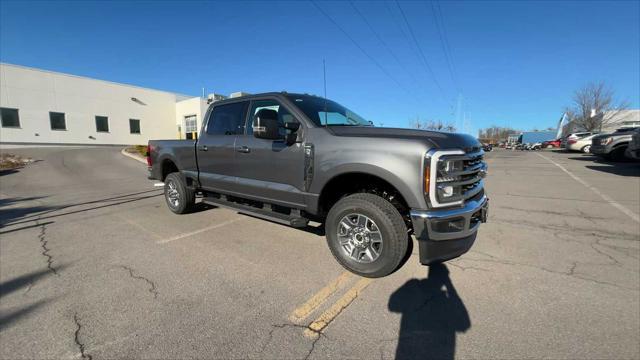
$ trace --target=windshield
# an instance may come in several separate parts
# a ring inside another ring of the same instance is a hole
[[[333,101],[313,96],[303,95],[288,95],[288,98],[312,121],[319,126],[372,126],[371,123],[343,106]]]

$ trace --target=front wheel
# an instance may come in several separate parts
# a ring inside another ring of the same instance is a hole
[[[166,203],[171,211],[177,214],[184,214],[193,210],[195,203],[195,192],[191,189],[187,187],[183,178],[179,173],[175,172],[170,174],[165,178],[164,185],[164,192]]]
[[[330,210],[325,223],[327,241],[332,254],[340,264],[348,270],[361,276],[375,278],[389,275],[397,269],[406,254],[409,240],[406,226],[400,213],[390,202],[376,195],[365,193],[359,193],[344,197],[335,204]]]
[[[584,153],[590,153],[590,149],[591,145],[587,145],[585,146],[580,150]]]

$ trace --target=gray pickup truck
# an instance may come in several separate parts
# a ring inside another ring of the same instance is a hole
[[[590,148],[590,152],[607,160],[620,161],[624,159],[627,148],[637,127],[626,127],[618,129],[612,133],[598,135],[592,138],[592,143]]]
[[[487,220],[488,200],[484,192],[483,178],[487,171],[480,142],[472,136],[410,129],[378,128],[338,103],[315,96],[282,92],[245,96],[212,103],[206,113],[198,140],[153,140],[149,142],[148,160],[151,179],[163,180],[166,202],[172,212],[182,214],[193,210],[197,194],[202,196],[202,202],[296,227],[306,227],[309,221],[323,222],[329,248],[338,262],[353,273],[368,277],[382,277],[394,272],[409,255],[412,233],[418,241],[420,263],[427,265],[457,257],[468,251],[474,242],[480,225]]]

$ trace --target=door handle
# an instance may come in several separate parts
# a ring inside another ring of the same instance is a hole
[[[249,153],[251,149],[246,146],[241,146],[236,149],[236,151],[237,151],[241,153]]]
[[[208,151],[208,147],[205,145],[201,145],[203,146],[199,146],[198,149],[201,151]]]

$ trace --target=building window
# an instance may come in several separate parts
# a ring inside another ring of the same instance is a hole
[[[193,139],[197,139],[197,116],[195,115],[184,116],[185,131],[186,139],[190,140]]]
[[[195,115],[184,116],[185,126],[185,132],[197,132],[197,116]]]
[[[54,130],[66,130],[66,125],[65,114],[63,113],[53,112],[49,112],[51,129]]]
[[[140,120],[138,119],[129,119],[130,131],[131,134],[139,134],[141,133],[140,124]]]
[[[6,108],[0,108],[0,119],[2,127],[11,127],[20,128],[20,123],[19,118],[18,109]]]
[[[108,117],[104,116],[95,116],[96,130],[98,132],[109,132],[109,128]]]

